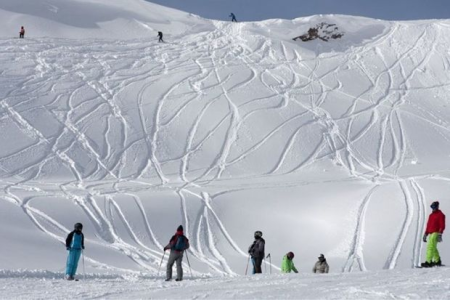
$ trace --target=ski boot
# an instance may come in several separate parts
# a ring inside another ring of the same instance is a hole
[[[428,262],[425,262],[421,264],[421,267],[424,268],[429,268],[434,266],[432,264]]]

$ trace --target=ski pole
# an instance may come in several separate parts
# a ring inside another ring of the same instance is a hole
[[[247,264],[246,267],[245,271],[245,275],[247,275],[250,258],[250,256],[248,256]]]
[[[83,279],[86,280],[85,265],[85,259],[84,250],[82,250],[82,254],[83,270]]]
[[[166,252],[164,251],[163,255],[160,262],[157,275],[159,278],[160,271],[163,261],[163,260],[165,256]]]
[[[272,269],[271,257],[270,253],[269,253],[266,258],[269,258],[269,265],[270,275],[272,271]]]
[[[265,258],[266,257],[263,257],[265,269],[265,273],[267,273],[267,262]]]
[[[186,250],[186,257],[188,264],[190,270],[191,278],[193,278],[192,271],[188,256],[188,252]]]

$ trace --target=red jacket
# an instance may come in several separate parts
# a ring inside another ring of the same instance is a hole
[[[445,215],[440,210],[436,210],[431,213],[429,217],[427,225],[425,234],[429,234],[437,232],[442,234],[445,229]]]

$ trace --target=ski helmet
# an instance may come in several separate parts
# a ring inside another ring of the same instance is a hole
[[[83,229],[83,225],[81,223],[77,223],[74,225],[74,229],[76,230],[80,230],[80,231]]]
[[[439,207],[439,202],[438,201],[434,201],[430,206],[433,210],[436,209],[440,208]]]
[[[294,257],[294,253],[292,252],[291,252],[287,253],[287,255],[288,259],[292,260]]]
[[[255,231],[254,235],[256,239],[257,236],[258,238],[262,237],[262,232],[260,231]]]

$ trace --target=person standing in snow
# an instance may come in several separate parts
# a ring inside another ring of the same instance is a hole
[[[319,258],[318,256],[318,260],[315,264],[313,268],[313,273],[328,273],[329,271],[329,266],[323,254],[320,254]]]
[[[293,272],[298,273],[298,272],[293,262],[294,254],[293,252],[289,252],[284,256],[282,261],[281,272],[284,273],[289,273],[293,271]]]
[[[19,38],[24,38],[25,32],[24,26],[21,26],[21,28],[19,34]]]
[[[253,265],[253,274],[257,274],[262,273],[262,269],[261,267],[263,260],[265,256],[265,241],[262,237],[262,233],[261,231],[257,231],[253,234],[255,239],[253,243],[249,248],[248,253],[250,254]]]
[[[429,236],[427,247],[426,258],[426,262],[422,263],[422,267],[442,266],[442,264],[438,249],[437,248],[437,243],[442,242],[442,235],[445,229],[445,216],[439,208],[439,202],[435,200],[431,205],[432,212],[428,219],[426,230],[423,237],[423,242],[427,243],[427,237]]]
[[[79,260],[83,249],[85,249],[84,244],[84,236],[82,232],[83,225],[80,223],[76,223],[74,226],[74,231],[70,232],[66,239],[66,249],[70,252],[67,259],[66,270],[66,276],[67,280],[73,280],[77,270]]]
[[[160,30],[158,33],[158,38],[159,38],[158,42],[160,43],[163,42],[164,44],[163,38],[163,34]]]
[[[177,266],[177,276],[176,281],[181,281],[183,278],[182,260],[184,251],[188,249],[190,245],[189,246],[189,241],[185,235],[184,237],[183,228],[181,224],[177,229],[176,233],[170,240],[168,245],[164,247],[164,251],[170,250],[170,254],[169,259],[167,265],[166,277],[166,281],[170,281],[172,278],[172,268],[175,262]]]
[[[229,17],[231,17],[231,22],[237,22],[237,20],[234,14],[235,13],[230,13]]]

